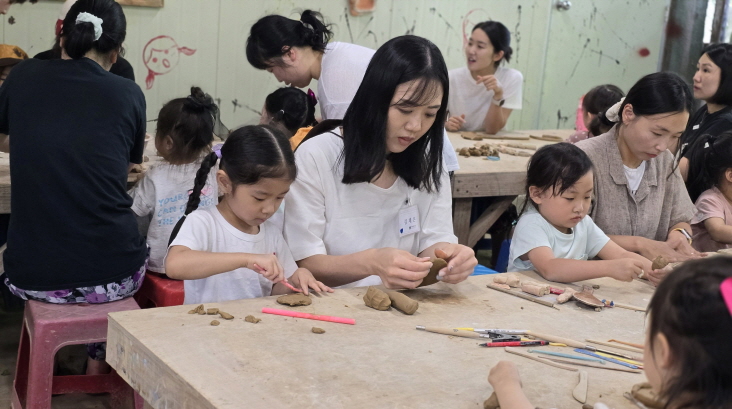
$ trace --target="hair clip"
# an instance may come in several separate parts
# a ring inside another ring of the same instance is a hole
[[[223,146],[223,144],[216,144],[212,149],[212,150],[216,155],[220,160],[222,157],[221,149]]]
[[[313,106],[316,106],[318,102],[317,98],[314,93],[311,89],[308,89],[307,95],[311,100]]]
[[[732,277],[726,279],[721,283],[720,288],[720,292],[730,314],[732,316]]]
[[[624,101],[625,97],[623,97],[616,103],[608,109],[606,110],[605,115],[605,116],[609,121],[614,122],[620,122],[620,108],[622,104]]]

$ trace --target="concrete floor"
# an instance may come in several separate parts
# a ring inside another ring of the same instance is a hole
[[[7,311],[0,298],[0,409],[10,408],[10,397],[15,371],[16,360],[22,322],[22,311]],[[111,408],[108,395],[94,396],[86,394],[71,394],[53,397],[52,402],[53,409],[104,409]],[[86,359],[85,347],[82,345],[63,348],[58,354],[58,370],[63,372],[80,374]]]

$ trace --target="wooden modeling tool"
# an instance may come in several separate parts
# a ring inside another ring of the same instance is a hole
[[[628,367],[632,369],[640,369],[638,366],[621,361],[616,359],[603,356],[597,354],[580,348],[577,348],[573,351],[584,354],[605,360],[623,366]]]
[[[572,297],[579,302],[594,308],[598,308],[602,309],[606,306],[603,302],[593,295],[593,287],[584,285],[582,288],[582,291],[574,293]]]
[[[552,366],[563,369],[576,372],[579,370],[570,366],[557,363],[553,362],[533,356],[525,352],[521,351],[517,348],[509,347],[505,347],[505,351],[520,356],[539,362]]]
[[[593,346],[584,344],[582,342],[571,339],[538,332],[532,331],[527,331],[527,335],[546,340],[552,342],[556,342],[565,344],[571,347],[578,348],[582,348],[589,351],[596,352],[601,352],[615,356],[633,360],[642,361],[642,359],[638,359],[637,357],[631,356],[608,350],[602,349],[597,348]]]
[[[615,359],[619,361],[625,362],[629,364],[637,366],[639,369],[643,369],[643,365],[642,362],[626,359],[618,357],[614,357],[614,356],[599,352],[595,353],[601,357]]]
[[[613,339],[611,339],[607,342],[613,343],[617,343],[633,347],[643,350],[645,345],[633,343],[617,340]]]
[[[643,307],[634,306],[629,304],[614,302],[615,301],[609,301],[604,299],[600,301],[602,301],[605,307],[611,307],[609,308],[615,307],[627,309],[635,311],[646,312],[647,309]]]
[[[480,333],[495,333],[511,335],[525,335],[527,330],[498,329],[484,329],[474,328],[463,327],[459,328],[453,328],[459,330],[472,331]]]
[[[587,399],[588,383],[588,375],[586,371],[579,371],[579,381],[577,385],[573,390],[572,395],[577,401],[581,403],[585,403]]]
[[[529,135],[517,133],[504,133],[500,135],[489,134],[482,132],[460,132],[461,136],[465,139],[473,140],[492,139],[515,140],[530,140]]]
[[[505,289],[492,284],[487,284],[487,287],[498,291],[518,297],[527,300],[559,310],[560,308],[550,301],[545,300],[523,293]]]
[[[567,358],[581,360],[586,361],[597,362],[604,365],[605,361],[595,358],[570,354],[556,352],[539,350],[533,349],[526,350],[530,353],[536,353],[554,356],[557,357]]]
[[[482,339],[491,338],[487,335],[474,332],[447,328],[441,328],[420,326],[416,326],[416,329],[445,335],[455,336],[469,338]]]
[[[542,356],[541,359],[549,360],[554,362],[581,366],[594,368],[610,370],[639,374],[643,372],[641,370],[631,369],[621,367],[605,366],[585,362],[573,361],[563,359],[546,357]]]
[[[644,350],[640,348],[632,347],[634,346],[619,345],[613,344],[609,342],[604,342],[590,339],[586,339],[585,341],[591,343],[615,348],[625,350],[632,352],[643,354]]]
[[[544,135],[530,135],[530,137],[536,139],[545,141],[556,142],[562,142],[565,140],[561,137],[556,135],[542,134]]]

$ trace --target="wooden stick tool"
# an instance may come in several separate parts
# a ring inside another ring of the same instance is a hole
[[[642,370],[624,368],[618,367],[609,366],[605,366],[584,362],[573,361],[557,358],[543,357],[542,355],[541,359],[549,360],[554,362],[588,367],[618,371],[632,373],[642,373]]]
[[[445,335],[455,336],[469,338],[483,339],[487,338],[490,343],[490,336],[486,334],[482,334],[470,331],[461,330],[457,329],[443,328],[430,327],[420,326],[416,326],[416,329]]]
[[[605,346],[626,350],[632,352],[643,354],[643,349],[638,348],[630,346],[623,345],[619,345],[608,342],[605,342],[589,339],[584,340],[587,342]]]
[[[560,308],[556,306],[557,305],[547,300],[543,300],[534,296],[514,291],[501,288],[492,284],[487,284],[487,287],[498,291],[518,297],[527,300],[543,305],[554,308],[560,311]]]
[[[513,347],[505,347],[505,351],[520,356],[555,367],[575,372],[579,370],[573,367],[557,363],[544,359],[542,359],[522,351],[517,348]]]
[[[563,343],[571,347],[585,349],[594,352],[600,352],[631,360],[642,361],[642,358],[623,354],[616,352],[594,347],[572,339],[552,335],[533,331],[527,331],[527,335],[553,342]]]

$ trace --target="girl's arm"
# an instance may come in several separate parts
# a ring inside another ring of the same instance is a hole
[[[270,281],[277,282],[284,280],[284,270],[274,254],[224,253],[220,253],[192,250],[186,246],[174,245],[169,248],[165,263],[166,274],[171,278],[183,280],[200,279],[242,268],[248,268],[262,275]]]
[[[475,267],[478,263],[473,250],[466,246],[458,244],[444,242],[440,242],[428,247],[419,254],[420,257],[437,257],[434,252],[441,249],[442,255],[448,263],[447,267],[439,273],[441,281],[446,283],[455,284],[463,281],[473,273]]]
[[[726,244],[732,244],[732,226],[726,224],[722,218],[715,217],[711,217],[704,220],[704,225],[711,237],[714,241]]]
[[[309,288],[312,288],[316,293],[325,292],[334,292],[334,290],[315,279],[309,270],[302,268],[298,268],[289,278],[288,280],[294,287],[302,290],[305,295],[309,295]],[[274,283],[272,290],[271,295],[279,295],[292,293],[294,292],[281,282]]]
[[[501,409],[534,409],[534,407],[523,392],[520,377],[516,365],[510,361],[500,361],[491,370],[488,377],[488,381],[493,387],[500,405]]]
[[[603,277],[609,277],[623,281],[631,281],[641,274],[644,266],[640,261],[633,259],[603,260],[579,260],[555,258],[550,247],[538,247],[528,251],[527,256],[537,271],[545,280],[560,282],[571,282]]]
[[[324,255],[320,254],[311,256],[298,261],[298,265],[311,271],[316,278],[331,287],[352,283],[372,275],[378,275],[387,288],[415,288],[427,274],[432,265],[429,261],[429,257],[419,258],[406,251],[392,248],[383,248],[379,249],[370,249],[347,255],[340,256]]]
[[[483,127],[486,133],[491,134],[495,134],[504,128],[510,115],[511,115],[512,109],[504,108],[495,104],[491,101],[489,109],[483,122]]]
[[[611,240],[610,239],[604,247],[600,251],[597,255],[601,260],[634,259],[643,264],[643,272],[652,272],[652,262],[648,259],[638,254],[627,251]]]

